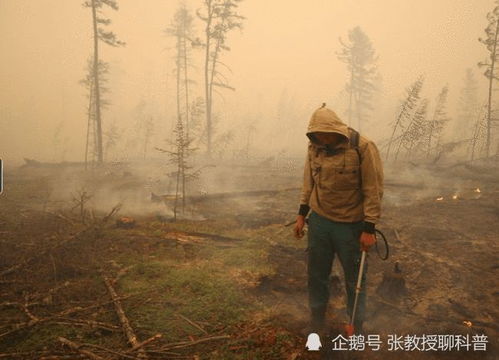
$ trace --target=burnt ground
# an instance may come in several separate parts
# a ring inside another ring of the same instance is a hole
[[[129,170],[103,170],[89,174],[79,169],[15,168],[7,172],[5,191],[0,197],[0,359],[78,359],[79,353],[62,344],[60,336],[105,359],[138,358],[123,330],[104,278],[115,279],[112,284],[139,343],[157,334],[163,335],[143,347],[145,355],[154,359],[306,359],[333,358],[364,359],[496,359],[498,354],[498,247],[499,187],[496,169],[467,167],[395,169],[387,171],[383,215],[379,228],[386,234],[390,245],[390,258],[383,262],[372,250],[369,256],[366,334],[379,334],[383,343],[380,351],[336,351],[331,355],[306,351],[304,329],[307,323],[306,260],[306,240],[296,240],[291,235],[292,228],[283,226],[294,218],[299,192],[299,171],[256,167],[244,168],[224,184],[232,169],[216,169],[209,175],[218,188],[233,191],[277,190],[271,193],[216,197],[189,203],[187,215],[175,222],[171,222],[171,201],[159,204],[150,203],[149,192],[155,184]],[[485,334],[488,340],[487,351],[388,351],[386,341],[389,334],[408,335]],[[339,334],[346,319],[341,270],[336,262],[331,280],[332,296],[328,313],[329,335],[331,339]],[[384,281],[405,282],[405,286],[384,294],[379,287]],[[134,217],[135,227],[118,228],[115,221],[122,216]],[[92,197],[82,208],[76,205],[84,190]],[[111,212],[118,202],[123,206]],[[395,262],[400,272],[395,275]]]

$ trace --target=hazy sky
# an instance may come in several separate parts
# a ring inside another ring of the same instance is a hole
[[[450,85],[451,111],[455,108],[466,67],[474,68],[477,79],[484,85],[482,73],[475,65],[487,56],[483,45],[477,41],[486,25],[486,15],[494,6],[494,0],[313,0],[304,1],[284,0],[243,0],[238,11],[247,18],[242,32],[236,31],[229,38],[230,52],[223,55],[224,62],[231,66],[234,74],[227,74],[236,92],[224,92],[224,100],[218,99],[215,108],[221,118],[220,128],[244,128],[247,121],[254,121],[259,132],[259,146],[275,132],[291,128],[293,132],[280,147],[290,151],[304,147],[305,139],[295,137],[304,132],[311,112],[324,101],[332,108],[342,112],[339,95],[347,79],[345,65],[337,60],[336,53],[340,50],[339,37],[346,38],[349,30],[359,25],[370,38],[379,56],[379,70],[383,79],[383,97],[377,105],[376,121],[383,125],[368,128],[374,138],[380,138],[405,88],[421,73],[426,73],[427,83],[425,95],[432,100],[446,83]],[[92,50],[91,11],[81,6],[82,0],[0,0],[0,147],[0,156],[17,162],[26,157],[48,160],[61,160],[64,147],[66,161],[83,159],[86,123],[85,106],[85,89],[77,82],[84,77],[86,61]],[[104,114],[104,126],[114,123],[121,130],[133,123],[133,110],[141,100],[146,102],[148,111],[157,123],[156,146],[169,135],[175,104],[173,65],[173,41],[163,34],[179,3],[173,0],[119,0],[120,11],[105,10],[113,22],[110,27],[127,45],[123,48],[112,48],[102,44],[102,59],[111,63],[110,87],[112,105]],[[284,98],[293,103],[300,118],[276,120],[278,103]],[[196,71],[192,77],[199,82],[193,92],[201,96],[202,74]],[[192,11],[201,6],[201,0],[190,0],[185,2]],[[201,54],[196,54],[196,65],[201,68]],[[201,37],[202,24],[197,21],[197,29]],[[58,147],[54,148],[54,137],[57,132]]]

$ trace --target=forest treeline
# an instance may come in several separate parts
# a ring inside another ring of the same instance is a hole
[[[219,114],[223,107],[223,91],[237,91],[231,84],[232,69],[225,60],[227,52],[231,51],[228,34],[242,29],[246,19],[239,11],[240,0],[200,0],[192,10],[183,2],[179,2],[176,10],[164,28],[164,33],[174,45],[174,68],[170,69],[175,79],[175,125],[171,134],[165,134],[166,142],[165,146],[153,146],[151,139],[156,132],[154,118],[146,113],[144,101],[136,107],[135,116],[134,142],[129,144],[139,158],[146,159],[150,153],[165,153],[175,170],[171,175],[176,181],[176,210],[178,198],[186,199],[186,184],[200,176],[200,170],[192,166],[192,155],[199,154],[208,159],[222,158],[226,155],[235,138],[234,130],[223,131],[217,126]],[[497,96],[498,66],[499,0],[494,5],[484,21],[484,37],[477,39],[484,47],[485,60],[477,61],[475,68],[481,70],[487,81],[486,98],[482,99],[473,66],[465,70],[459,103],[455,118],[451,118],[448,111],[449,85],[442,84],[441,90],[431,98],[423,97],[425,74],[421,75],[407,86],[399,104],[394,104],[396,115],[389,125],[385,137],[377,142],[386,162],[397,162],[403,160],[435,162],[450,154],[455,160],[469,162],[499,154],[499,144],[495,130],[498,119]],[[93,40],[85,76],[81,83],[87,90],[87,125],[85,155],[86,167],[104,163],[107,154],[121,141],[119,128],[113,123],[104,127],[106,110],[110,107],[108,73],[113,70],[101,55],[101,46],[121,47],[127,44],[112,31],[111,19],[106,15],[112,11],[119,17],[118,0],[87,0],[82,4],[91,19]],[[343,91],[346,101],[346,119],[350,125],[362,133],[367,124],[378,121],[373,116],[382,88],[382,78],[378,68],[379,57],[371,40],[360,26],[354,26],[345,37],[339,36],[340,51],[336,53],[337,60],[345,66],[348,74]],[[249,120],[248,126],[240,129],[246,140],[238,145],[238,158],[249,159],[252,138],[257,129]]]

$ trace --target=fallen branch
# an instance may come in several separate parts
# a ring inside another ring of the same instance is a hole
[[[63,344],[69,347],[73,350],[79,352],[79,353],[88,357],[93,360],[105,360],[105,358],[99,356],[90,351],[81,349],[82,344],[81,346],[67,339],[62,337],[58,337],[58,340]]]
[[[67,360],[82,359],[88,359],[88,357],[84,355],[80,354],[76,355],[72,354],[73,355],[52,355],[40,357],[39,360],[62,360],[69,359]]]
[[[119,212],[123,204],[119,203],[118,204],[114,206],[108,214],[102,218],[102,222],[103,224],[107,223],[108,220],[113,216]]]
[[[116,312],[121,323],[126,336],[132,348],[140,344],[139,343],[127,317],[126,316],[118,296],[113,286],[112,281],[108,278],[106,276],[102,275],[103,280],[113,301]],[[139,348],[139,358],[147,358],[147,357],[142,348]]]
[[[238,238],[228,237],[220,235],[214,234],[205,233],[197,232],[171,232],[173,233],[168,233],[164,236],[166,237],[171,236],[172,241],[173,240],[178,240],[179,235],[182,236],[182,235],[187,237],[192,236],[196,237],[207,238],[211,240],[224,241],[231,242],[242,241],[242,239]]]
[[[40,320],[40,319],[33,314],[29,309],[28,307],[28,303],[26,302],[25,304],[21,304],[23,310],[26,314],[31,320],[36,322]]]
[[[166,351],[149,350],[145,351],[149,354],[160,355],[168,355],[168,358],[166,359],[184,359],[191,360],[193,359],[191,355],[183,355],[179,353]],[[161,359],[165,358],[163,357],[164,358],[159,358]]]
[[[154,341],[162,337],[162,334],[156,334],[148,339],[140,343],[139,343],[130,349],[126,351],[126,353],[130,353],[137,350]]]
[[[130,265],[130,266],[122,268],[118,271],[116,276],[115,277],[112,281],[112,284],[116,284],[119,279],[125,275],[126,275],[127,272],[134,267],[134,265]]]
[[[231,337],[228,335],[221,335],[219,336],[215,336],[203,338],[193,341],[178,342],[174,343],[167,344],[160,349],[161,351],[187,347],[195,345],[201,343],[205,342],[219,340],[228,339]]]
[[[59,285],[44,292],[43,294],[37,293],[29,295],[29,300],[33,301],[34,300],[41,300],[45,303],[51,300],[46,300],[51,296],[60,290],[60,289],[68,287],[70,284],[69,280],[64,282],[64,283]],[[31,303],[27,305],[29,306],[38,305],[38,303]]]
[[[100,329],[112,332],[119,330],[119,327],[115,325],[97,321],[91,320],[74,319],[70,318],[61,317],[61,321],[57,321],[54,323],[70,325],[75,325],[88,326],[92,328]]]
[[[21,303],[17,302],[2,302],[4,303],[0,303],[0,307],[21,307],[22,309],[23,305]]]
[[[193,321],[189,319],[181,314],[177,314],[177,316],[181,317],[183,319],[191,325],[198,329],[205,334],[208,335],[208,332],[202,328],[202,327]]]
[[[39,360],[51,360],[66,359],[87,358],[86,356],[80,355],[68,355],[65,353],[58,353],[58,352],[43,350],[45,351],[16,352],[18,353],[0,353],[0,359],[15,359],[13,358],[30,359],[35,358]]]
[[[97,349],[107,352],[111,354],[118,355],[118,356],[130,359],[132,359],[136,360],[138,358],[137,357],[130,355],[128,355],[125,353],[120,352],[106,348],[102,346],[97,345],[88,343],[84,343],[86,344],[81,344],[81,346],[94,348]]]
[[[0,338],[4,337],[10,334],[14,333],[23,329],[30,328],[38,324],[46,322],[76,313],[103,306],[108,305],[114,301],[108,301],[101,303],[97,304],[82,308],[83,307],[76,307],[64,310],[55,315],[40,319],[16,324],[12,325],[10,330],[6,331],[7,332],[0,333]],[[131,296],[125,296],[118,299],[125,299]]]

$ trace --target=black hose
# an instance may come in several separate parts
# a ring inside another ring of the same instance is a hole
[[[375,234],[376,240],[375,245],[376,251],[379,257],[383,260],[387,260],[389,256],[389,248],[387,240],[385,236],[380,230],[376,229],[375,230]],[[378,245],[378,233],[385,244],[386,252],[384,256],[381,256],[380,251]]]

